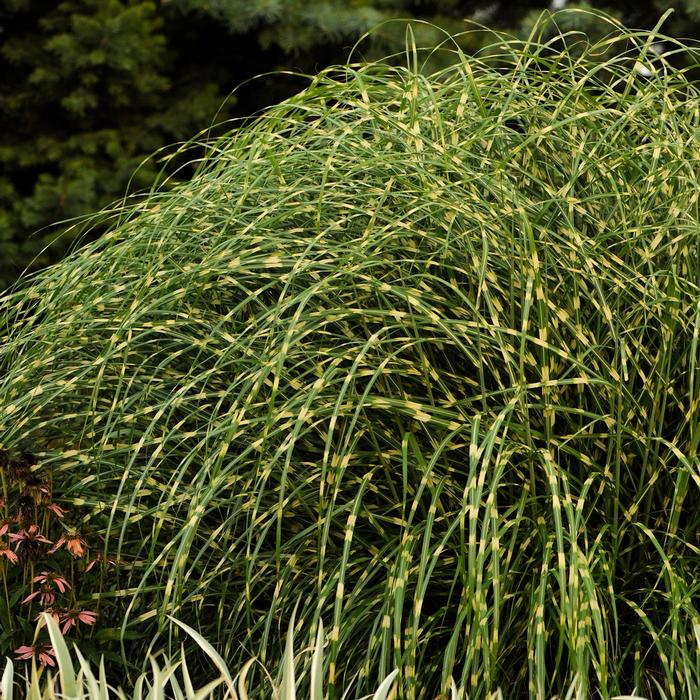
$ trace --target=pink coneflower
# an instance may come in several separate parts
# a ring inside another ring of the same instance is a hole
[[[63,625],[61,632],[65,635],[72,626],[77,626],[78,621],[88,625],[94,624],[97,618],[97,613],[92,611],[73,609],[64,613],[61,618]]]
[[[10,525],[7,521],[3,521],[1,522],[0,523],[0,536],[2,536],[8,533]]]
[[[49,503],[44,505],[46,509],[54,513],[59,519],[64,517],[66,511],[54,503]]]
[[[73,557],[80,558],[86,554],[87,543],[82,538],[78,532],[70,532],[60,537],[54,546],[50,549],[48,553],[51,554],[58,550],[61,546],[65,545],[67,550],[70,552]]]
[[[49,645],[44,645],[30,646],[24,645],[15,650],[18,659],[23,660],[27,660],[33,657],[38,658],[39,662],[42,666],[55,666],[55,662],[53,658],[55,655],[53,648]]]
[[[17,554],[8,548],[2,547],[0,550],[0,557],[6,557],[10,563],[14,564],[18,564],[19,560]]]
[[[40,543],[53,544],[50,540],[41,535],[38,525],[34,524],[29,526],[29,528],[20,530],[18,533],[10,533],[9,536],[10,540],[20,543]]]
[[[56,594],[52,586],[49,584],[43,583],[39,589],[31,594],[20,602],[23,604],[30,602],[38,596],[40,596],[40,603],[43,605],[52,605],[56,599]]]
[[[43,571],[33,578],[33,582],[45,584],[54,585],[58,588],[61,593],[63,593],[71,588],[71,587],[67,580],[62,576],[54,572]]]
[[[103,563],[107,568],[112,567],[116,567],[117,562],[115,558],[111,556],[104,557],[103,553],[99,551],[89,562],[85,568],[86,573],[90,571],[95,565],[99,563]]]

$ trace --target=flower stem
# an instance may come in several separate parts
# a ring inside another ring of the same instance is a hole
[[[8,626],[7,630],[9,633],[12,629],[12,615],[10,607],[9,598],[8,586],[7,581],[7,568],[8,564],[6,562],[2,562],[2,575],[4,591],[6,607],[7,609]]]

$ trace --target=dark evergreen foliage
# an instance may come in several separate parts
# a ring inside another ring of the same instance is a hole
[[[162,13],[153,2],[123,2],[119,0],[73,0],[57,4],[26,0],[4,3],[0,19],[5,39],[0,50],[0,116],[5,125],[0,134],[0,284],[7,284],[31,262],[38,267],[56,259],[73,240],[67,234],[47,252],[41,251],[67,228],[53,223],[94,212],[122,195],[129,184],[133,191],[151,186],[160,166],[153,160],[138,168],[147,156],[167,144],[188,138],[207,125],[229,91],[220,87],[214,75],[207,77],[170,40]]]

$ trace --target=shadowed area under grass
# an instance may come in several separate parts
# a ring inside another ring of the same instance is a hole
[[[450,676],[475,699],[500,686],[508,697],[546,697],[576,684],[578,695],[632,693],[687,698],[700,689],[700,554],[698,333],[700,326],[699,192],[700,92],[663,59],[647,60],[652,36],[625,32],[598,46],[569,48],[578,39],[500,43],[437,74],[423,75],[410,51],[408,68],[377,64],[329,69],[313,79],[307,90],[216,144],[192,181],[127,211],[113,231],[0,301],[0,445],[16,450],[29,444],[51,468],[66,502],[84,506],[85,526],[103,530],[109,552],[126,562],[102,604],[126,641],[126,662],[139,666],[157,630],[156,647],[178,641],[165,617],[172,614],[198,630],[236,668],[255,654],[274,668],[295,601],[302,596],[295,625],[299,648],[312,645],[320,617],[328,632],[324,660],[332,696],[361,697],[397,666],[400,697],[430,699],[449,688]],[[646,61],[656,71],[646,80],[633,67]],[[308,687],[308,672],[297,677],[301,693]]]

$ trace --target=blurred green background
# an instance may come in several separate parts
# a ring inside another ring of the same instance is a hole
[[[24,269],[36,270],[61,258],[81,233],[81,218],[110,205],[125,195],[148,191],[153,185],[170,186],[195,172],[188,162],[197,155],[196,147],[179,154],[177,145],[202,131],[202,138],[224,132],[232,126],[210,127],[233,118],[244,118],[304,88],[306,81],[298,75],[271,75],[250,81],[256,75],[280,71],[311,74],[332,63],[344,62],[357,39],[386,19],[420,18],[452,33],[466,30],[468,19],[517,35],[526,34],[541,11],[549,9],[600,8],[633,28],[650,29],[670,6],[676,9],[662,30],[673,37],[700,37],[700,0],[605,0],[590,2],[517,0],[162,0],[158,2],[137,0],[0,0],[0,290],[12,284]],[[375,58],[403,48],[405,27],[399,22],[384,24],[362,43],[355,59]],[[610,29],[595,18],[565,11],[557,21],[563,29],[576,28],[595,38]],[[434,29],[419,24],[413,26],[421,46],[444,38]],[[475,51],[484,34],[464,38],[462,49]],[[108,214],[92,229],[90,236],[98,235],[110,221]]]

